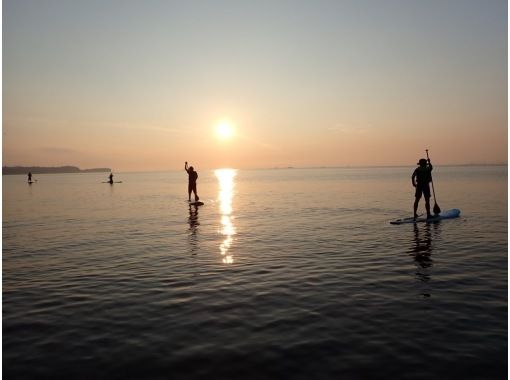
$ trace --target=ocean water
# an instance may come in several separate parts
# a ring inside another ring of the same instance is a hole
[[[191,208],[187,203],[187,176],[185,171],[160,173],[117,173],[115,179],[123,183],[108,185],[104,173],[37,175],[35,184],[27,185],[25,176],[3,176],[3,374],[5,379],[374,379],[507,379],[508,257],[507,166],[496,167],[435,167],[434,178],[437,201],[442,209],[460,208],[460,218],[427,224],[390,225],[389,220],[412,215],[413,191],[410,178],[413,168],[233,170],[199,171],[198,192],[205,205]]]

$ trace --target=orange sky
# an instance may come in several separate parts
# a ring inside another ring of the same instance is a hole
[[[173,3],[127,1],[119,3],[42,1],[24,2],[6,0],[3,9],[3,165],[75,165],[82,168],[110,167],[117,171],[179,169],[186,159],[201,168],[229,167],[244,168],[302,166],[414,165],[428,147],[436,164],[507,163],[507,5],[505,1],[475,3],[460,1],[432,3],[416,1],[369,2],[370,6],[356,1],[260,4],[251,2]],[[229,118],[236,132],[230,141],[218,139],[213,129],[220,119]]]

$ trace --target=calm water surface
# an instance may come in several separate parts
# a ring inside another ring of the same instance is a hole
[[[3,373],[6,379],[56,378],[79,379],[443,379],[507,379],[507,166],[503,167],[435,167],[434,179],[440,208],[460,208],[461,218],[430,224],[392,226],[389,221],[412,213],[413,191],[410,178],[413,168],[246,170],[199,171],[198,191],[205,205],[197,208],[187,206],[187,173],[117,173],[120,184],[103,184],[107,174],[36,175],[38,182],[28,186],[25,176],[3,176]]]

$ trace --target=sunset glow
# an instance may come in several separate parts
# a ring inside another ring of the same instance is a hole
[[[396,1],[393,8],[381,1],[271,2],[262,7],[255,2],[195,2],[149,1],[142,6],[135,1],[118,2],[8,1],[3,6],[3,164],[7,166],[48,166],[75,165],[82,168],[111,167],[119,171],[179,170],[183,157],[202,163],[209,169],[225,166],[240,168],[377,166],[414,165],[427,147],[433,152],[435,164],[507,164],[507,4],[501,0],[486,2],[446,1],[433,5],[425,1]],[[104,54],[116,46],[115,54]]]

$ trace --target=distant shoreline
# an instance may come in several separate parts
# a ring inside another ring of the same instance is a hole
[[[74,166],[46,167],[40,167],[36,166],[32,167],[18,166],[9,167],[4,165],[2,175],[26,175],[29,171],[33,174],[47,174],[100,173],[111,172],[112,168],[102,168],[80,169]],[[247,168],[241,169],[233,168],[239,170],[293,170],[336,169],[369,169],[402,168],[409,168],[417,166],[415,165],[369,165],[365,166],[293,166],[271,167]],[[436,162],[435,167],[495,167],[508,166],[508,163],[470,164],[437,164]],[[150,169],[146,170],[131,170],[117,171],[117,173],[139,173],[158,172],[163,173],[168,172],[181,171],[181,169],[173,169],[157,170]],[[218,168],[205,168],[202,170],[215,170]]]
[[[77,167],[73,166],[47,167],[32,166],[34,167],[14,166],[14,167],[2,166],[2,175],[25,175],[30,172],[33,174],[44,174],[67,173],[90,173],[111,172],[111,168],[103,168],[81,169]]]

